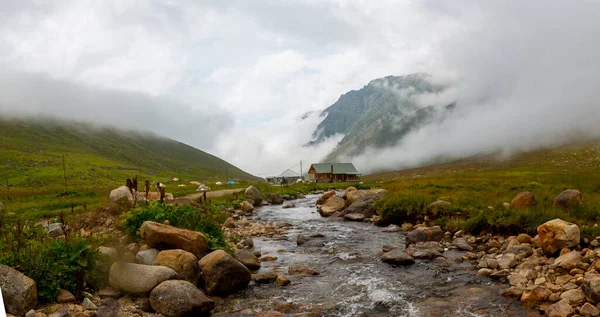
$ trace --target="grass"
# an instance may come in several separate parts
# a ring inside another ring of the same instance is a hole
[[[600,233],[594,225],[600,221],[600,144],[593,143],[577,146],[542,150],[521,154],[502,160],[495,156],[477,157],[450,163],[409,170],[378,174],[365,177],[369,181],[378,181],[382,187],[388,190],[388,194],[377,206],[381,215],[394,222],[411,221],[422,221],[427,214],[427,205],[440,199],[452,202],[452,209],[430,220],[451,230],[462,229],[476,233],[487,231],[511,234],[522,232],[535,233],[537,226],[546,221],[558,217],[578,224],[586,236],[594,237]],[[583,193],[584,203],[580,206],[567,211],[554,208],[553,203],[555,197],[564,190],[571,188],[578,189]],[[535,207],[523,210],[505,210],[502,203],[511,201],[521,191],[532,191],[538,203]]]

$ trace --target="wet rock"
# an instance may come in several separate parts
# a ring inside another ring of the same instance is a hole
[[[109,278],[109,282],[112,287],[129,294],[140,295],[146,295],[155,287],[164,281],[176,278],[178,274],[170,268],[159,266],[153,266],[129,263],[124,263],[116,262],[111,266]]]
[[[396,249],[389,252],[383,254],[380,258],[384,263],[400,265],[410,265],[415,263],[415,262],[414,258],[407,254],[403,251],[399,249]]]
[[[533,193],[529,192],[521,192],[511,201],[510,206],[510,207],[514,208],[521,209],[527,208],[535,205],[536,201]]]
[[[524,289],[518,287],[512,286],[506,290],[502,293],[503,296],[517,299],[521,298],[522,294],[524,293]]]
[[[317,199],[316,203],[317,205],[321,205],[325,203],[328,199],[336,195],[335,191],[332,190],[325,193],[320,197]]]
[[[384,232],[397,232],[401,231],[401,228],[396,225],[392,224],[390,225],[386,228],[383,230],[381,231]]]
[[[541,286],[537,286],[532,289],[526,289],[521,297],[521,306],[530,308],[534,307],[538,304],[546,300],[550,296],[551,292],[545,288]]]
[[[140,234],[143,240],[154,247],[161,249],[181,249],[190,252],[199,258],[205,255],[208,251],[208,242],[206,238],[202,233],[194,231],[176,228],[171,226],[149,221],[145,221],[140,228]]]
[[[267,255],[260,257],[258,260],[261,262],[271,262],[276,261],[279,259],[275,256],[271,255]]]
[[[307,276],[311,276],[320,275],[320,273],[315,271],[311,269],[307,266],[302,264],[297,264],[289,267],[288,272],[288,274],[292,275]]]
[[[255,206],[259,206],[263,200],[263,197],[259,190],[253,186],[249,186],[245,191],[244,194],[246,198],[250,199],[255,202],[254,203]]]
[[[414,230],[409,233],[406,237],[406,241],[407,245],[414,244],[419,242],[436,241],[441,241],[444,237],[444,233],[438,225],[433,227],[421,227]]]
[[[273,283],[277,279],[277,275],[274,271],[270,271],[268,272],[263,272],[252,275],[252,280],[256,282],[256,283],[263,284]]]
[[[283,204],[284,200],[284,198],[278,194],[270,194],[268,199],[269,203],[270,203],[274,205],[279,205]]]
[[[386,191],[382,189],[377,189],[373,190],[370,190],[361,195],[355,197],[355,201],[350,204],[349,205],[350,199],[346,201],[346,205],[348,206],[344,212],[345,213],[356,213],[363,214],[366,218],[370,218],[376,215],[377,211],[375,207],[376,201],[380,199],[385,195]]]
[[[157,249],[152,248],[144,251],[139,251],[136,255],[136,261],[138,264],[151,265],[159,252]]]
[[[554,207],[564,209],[569,209],[575,205],[581,204],[583,199],[580,191],[573,189],[569,189],[564,191],[557,196],[554,201]]]
[[[580,231],[577,225],[562,220],[558,218],[540,225],[537,230],[540,240],[540,244],[545,254],[549,256],[563,248],[573,247],[579,245],[580,239]]]
[[[70,292],[64,289],[60,289],[58,294],[56,298],[56,301],[59,303],[67,303],[74,302],[75,300],[75,296]]]
[[[350,221],[364,221],[365,217],[363,214],[355,213],[349,213],[345,215],[344,214],[344,219]]]
[[[551,317],[566,317],[571,316],[575,312],[569,303],[568,300],[562,300],[558,302],[551,305],[547,308],[545,312],[546,316]]]
[[[290,284],[291,282],[291,280],[286,276],[282,274],[278,274],[280,275],[277,275],[276,281],[275,281],[277,285],[282,286],[286,286]]]
[[[287,209],[291,208],[295,208],[296,206],[294,204],[290,203],[283,205],[282,208]]]
[[[555,260],[554,265],[555,265],[569,271],[578,267],[578,265],[582,265],[582,257],[580,253],[576,251],[572,251],[572,252],[567,253],[560,256]]]
[[[486,277],[491,275],[494,271],[491,269],[485,268],[481,268],[483,269],[478,270],[476,274],[478,276]]]
[[[252,271],[260,269],[261,265],[259,260],[253,253],[253,252],[245,250],[238,250],[234,252],[234,258],[244,265],[250,270]]]
[[[224,295],[239,289],[245,288],[251,280],[251,274],[247,267],[222,250],[217,250],[207,255],[201,259],[199,263],[203,278],[206,292],[210,295]]]
[[[589,303],[585,303],[580,309],[580,313],[581,315],[586,317],[591,316],[595,317],[600,316],[600,310],[596,307],[592,305]]]
[[[318,210],[322,217],[328,217],[332,215],[337,212],[340,212],[346,208],[345,204],[345,200],[342,198],[337,196],[333,196],[328,199],[320,206]]]
[[[174,280],[172,281],[165,281],[152,290],[149,299],[151,306],[156,312],[168,317],[203,316],[209,315],[210,311],[214,309],[214,302],[204,295],[205,294],[189,282],[180,280]]]
[[[111,298],[108,298],[101,301],[100,306],[96,312],[96,317],[112,317],[119,316],[119,312],[121,308],[121,307],[120,303],[116,300]]]
[[[25,315],[30,310],[35,308],[37,304],[37,291],[35,281],[8,266],[0,265],[0,288],[1,288],[4,301],[4,305],[7,313],[19,316]]]
[[[498,279],[505,278],[509,276],[510,272],[510,270],[508,269],[501,269],[503,270],[493,271],[495,272],[491,274],[490,277]]]
[[[192,253],[179,249],[174,250],[165,250],[160,252],[155,258],[152,265],[158,266],[162,266],[170,268],[176,272],[178,276],[178,279],[182,279],[196,285],[200,276],[200,271],[197,257]]]
[[[472,251],[473,249],[468,243],[466,238],[457,238],[453,240],[452,245],[458,249],[458,250],[465,251]]]
[[[451,203],[443,200],[439,200],[430,204],[427,208],[427,213],[430,215],[436,216],[441,213],[444,212],[450,211],[451,205],[452,207]]]
[[[318,234],[313,234],[309,236],[307,235],[298,235],[296,241],[298,246],[303,246],[320,247],[324,246],[326,241],[324,234],[320,234],[316,233]]]

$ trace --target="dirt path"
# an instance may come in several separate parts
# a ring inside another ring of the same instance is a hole
[[[239,188],[237,189],[230,189],[222,190],[210,191],[206,193],[207,198],[215,197],[219,197],[227,195],[242,192],[247,188]],[[202,191],[197,193],[193,194],[180,198],[193,200],[198,198],[202,196],[203,195]]]

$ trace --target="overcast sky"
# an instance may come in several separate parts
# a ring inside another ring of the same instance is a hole
[[[598,50],[600,3],[596,1],[391,1],[295,0],[277,1],[129,1],[41,0],[37,1],[0,1],[0,111],[12,114],[45,114],[151,130],[215,154],[247,171],[260,176],[278,174],[302,160],[307,164],[323,158],[342,136],[337,136],[315,148],[303,148],[319,121],[318,112],[301,121],[306,112],[324,110],[348,90],[359,89],[375,77],[425,72],[460,83],[457,96],[466,107],[444,123],[418,132],[390,152],[377,152],[356,161],[366,167],[378,156],[380,167],[402,167],[424,161],[431,156],[446,154],[457,156],[507,146],[511,139],[520,139],[519,148],[544,146],[547,140],[572,132],[575,119],[580,130],[593,131],[600,114],[595,99],[599,81]],[[488,143],[472,136],[487,134]],[[526,143],[518,134],[528,134]]]

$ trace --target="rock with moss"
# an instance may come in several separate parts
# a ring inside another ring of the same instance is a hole
[[[0,265],[0,287],[4,301],[4,305],[7,313],[19,316],[23,316],[30,310],[35,308],[37,304],[37,290],[35,281],[10,267],[4,265]]]

